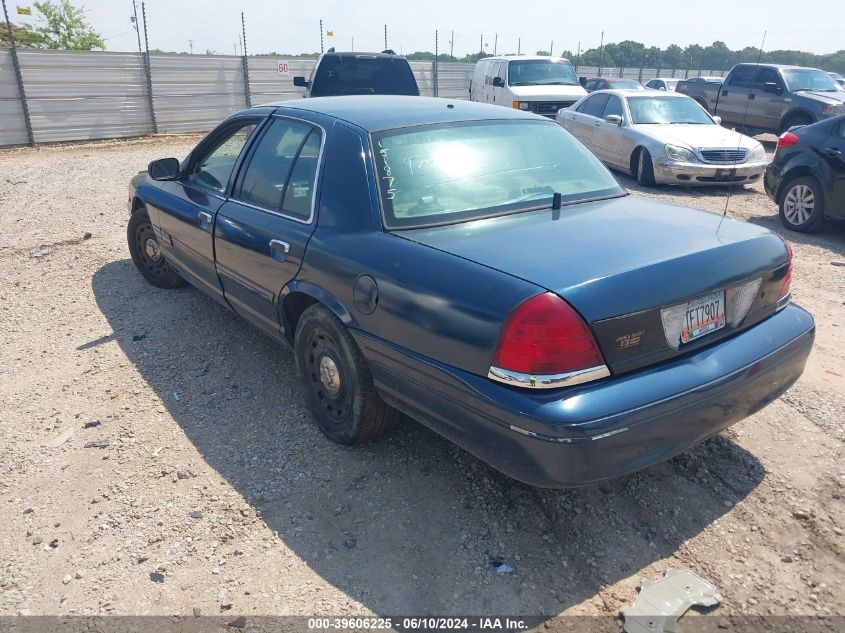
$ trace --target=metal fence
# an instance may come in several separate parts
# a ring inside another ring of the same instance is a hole
[[[145,56],[139,53],[95,51],[58,51],[17,49],[22,84],[26,99],[22,98],[10,49],[0,49],[0,146],[67,141],[140,136],[156,132],[170,133],[207,131],[227,115],[251,105],[300,98],[304,90],[293,85],[293,76],[311,74],[315,60],[210,55],[150,54],[148,81]],[[474,63],[413,61],[411,65],[422,95],[466,100]],[[577,74],[633,77],[645,81],[656,76],[675,77],[699,75],[723,75],[722,71],[676,71],[636,68],[596,68],[580,67]],[[279,74],[278,61],[286,61],[289,66],[287,74]],[[24,103],[28,110],[32,132],[32,140],[27,130]]]

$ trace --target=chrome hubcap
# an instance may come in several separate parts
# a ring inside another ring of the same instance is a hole
[[[321,383],[327,392],[332,396],[336,395],[340,389],[340,377],[335,363],[329,356],[324,356],[320,359],[319,366]]]
[[[146,238],[144,245],[145,254],[153,261],[157,261],[161,258],[161,254],[159,246],[156,240],[152,238]]]
[[[784,202],[784,214],[788,222],[794,225],[799,225],[808,221],[814,210],[815,206],[815,202],[814,195],[811,188],[805,185],[797,185],[789,190],[786,195]]]

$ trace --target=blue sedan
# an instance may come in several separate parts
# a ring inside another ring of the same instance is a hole
[[[568,487],[616,477],[672,457],[763,407],[787,390],[801,375],[814,338],[814,320],[790,301],[791,249],[778,235],[758,226],[630,195],[592,154],[556,123],[528,113],[483,104],[414,97],[325,97],[251,108],[227,118],[183,160],[159,159],[131,181],[127,238],[134,263],[149,282],[165,289],[188,282],[293,349],[305,399],[316,423],[331,440],[349,445],[384,433],[406,413],[512,477],[537,486]]]

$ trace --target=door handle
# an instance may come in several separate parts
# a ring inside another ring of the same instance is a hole
[[[721,96],[728,96],[728,91],[724,90],[723,90],[721,94],[723,95]]]
[[[842,151],[836,148],[826,148],[821,151],[825,154],[832,157],[840,157],[844,154],[843,153]]]
[[[197,214],[197,220],[200,227],[204,229],[210,227],[212,223],[213,219],[212,215],[204,211],[202,211]]]
[[[290,244],[281,240],[271,239],[269,243],[271,258],[279,262],[283,262],[285,261],[290,249]]]

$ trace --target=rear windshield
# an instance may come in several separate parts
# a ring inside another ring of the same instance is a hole
[[[715,125],[714,121],[708,115],[693,99],[687,98],[652,96],[631,96],[627,98],[633,124],[708,124]]]
[[[609,82],[612,88],[619,89],[641,89],[644,87],[639,82],[635,80],[630,80],[619,79],[615,80],[612,80]]]
[[[559,85],[578,85],[578,81],[574,70],[570,63],[566,61],[525,60],[523,61],[511,61],[508,66],[508,85],[513,86]]]
[[[348,55],[332,55],[323,57],[319,64],[312,82],[311,97],[368,94],[419,96],[419,90],[409,64],[406,59],[384,57]]]
[[[563,204],[625,194],[612,175],[583,145],[555,122],[503,120],[430,125],[386,131],[372,135],[385,225],[389,228],[405,228],[446,224],[536,209],[551,205],[554,193],[560,193]]]

